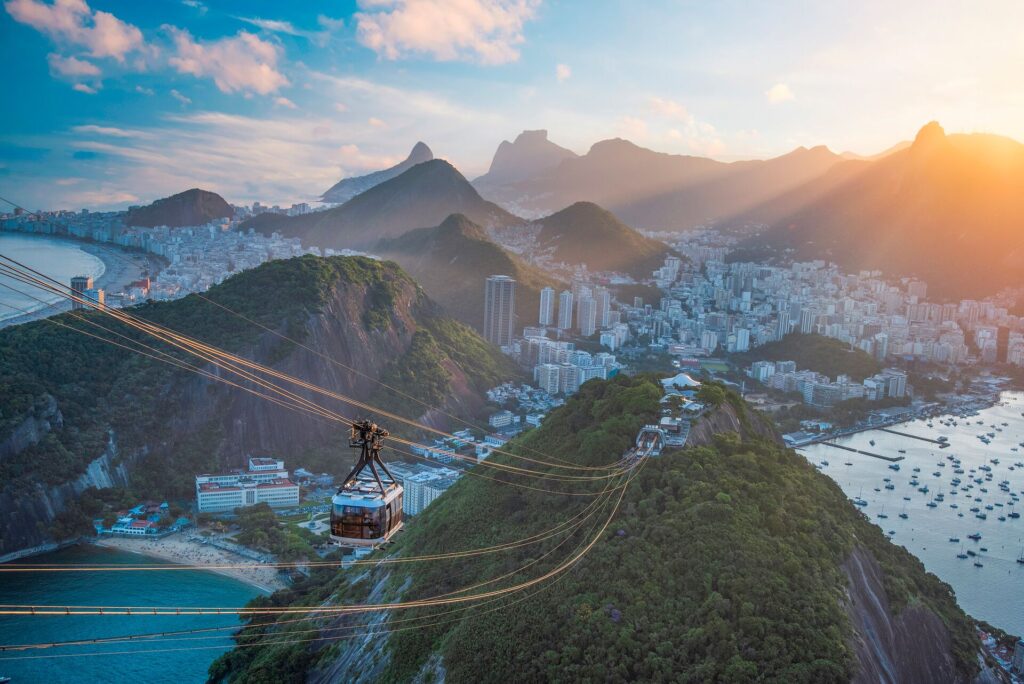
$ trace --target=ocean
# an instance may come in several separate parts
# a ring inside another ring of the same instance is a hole
[[[105,273],[105,264],[100,258],[81,249],[74,241],[53,237],[0,232],[0,253],[14,259],[67,284],[74,275],[90,275],[97,279]],[[50,304],[60,300],[61,296],[44,293],[37,289],[0,275],[0,284],[16,288],[20,292],[15,292],[7,287],[0,287],[0,320],[20,315],[25,311],[33,311],[46,306],[23,293],[27,293]]]
[[[0,676],[12,677],[13,683],[31,682],[91,683],[100,682],[137,682],[179,684],[205,681],[209,665],[233,645],[232,630],[178,636],[176,641],[164,639],[102,645],[89,645],[38,650],[0,652]],[[242,606],[261,592],[247,584],[211,572],[183,571],[153,572],[12,573],[0,575],[0,604],[75,605]],[[237,626],[241,621],[235,616],[0,616],[0,645],[53,642],[162,631]],[[78,546],[20,561],[26,563],[67,564],[160,564],[152,558],[91,546]]]
[[[851,499],[860,497],[869,504],[861,509],[867,516],[923,562],[926,568],[953,587],[960,605],[969,614],[1016,635],[1024,635],[1024,565],[1016,561],[1024,551],[1024,502],[1018,503],[998,485],[1008,481],[1008,490],[1024,500],[1024,465],[1024,434],[1024,392],[1004,392],[999,403],[969,418],[943,416],[927,421],[917,420],[890,428],[898,431],[932,438],[947,436],[950,446],[943,449],[934,444],[877,430],[859,433],[838,440],[837,444],[888,456],[905,456],[898,471],[890,470],[889,462],[819,444],[800,451],[839,485]],[[956,475],[949,455],[960,459],[964,473]],[[965,559],[957,558],[963,548],[978,555]],[[945,498],[934,507],[927,506],[941,492]],[[995,435],[987,445],[977,438],[988,433]],[[977,507],[988,519],[979,519],[969,508]],[[984,466],[991,469],[992,480],[986,480]],[[976,532],[982,536],[979,542],[967,538]],[[1012,519],[1007,514],[1015,510],[1023,517]],[[962,480],[958,487],[950,483],[955,476]],[[942,424],[951,418],[958,423],[954,426]],[[918,486],[909,485],[916,474]],[[928,493],[918,491],[927,485]],[[905,511],[907,519],[898,517]]]

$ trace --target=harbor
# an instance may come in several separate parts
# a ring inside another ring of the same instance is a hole
[[[882,429],[867,430],[799,448],[804,457],[836,482],[860,510],[893,540],[918,557],[927,569],[952,586],[967,613],[1016,635],[1024,632],[1024,519],[1024,392],[1004,392],[989,408],[924,417]],[[835,460],[836,448],[849,456],[843,463]],[[878,455],[894,454],[882,461],[902,460],[885,464],[879,462]]]

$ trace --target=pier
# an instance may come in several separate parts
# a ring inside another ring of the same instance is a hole
[[[823,441],[818,443],[825,445],[855,453],[891,462],[897,462],[903,460],[904,456],[887,456],[875,453],[857,449],[827,441]]]
[[[943,444],[940,440],[898,431],[887,428],[881,427],[877,430],[904,437],[916,439],[936,444]]]

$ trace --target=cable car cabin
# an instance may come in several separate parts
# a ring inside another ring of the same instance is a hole
[[[383,495],[377,482],[371,479],[359,478],[347,482],[333,497],[331,516],[331,537],[333,542],[347,546],[374,546],[388,541],[402,526],[403,487],[395,482],[386,482]]]

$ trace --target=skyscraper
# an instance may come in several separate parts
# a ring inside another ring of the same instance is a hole
[[[559,296],[558,325],[559,330],[568,330],[572,328],[573,300],[573,293],[565,289]]]
[[[540,302],[538,323],[542,326],[550,326],[554,321],[554,305],[555,293],[552,287],[544,287],[540,293]]]
[[[598,324],[602,327],[607,327],[610,323],[609,317],[611,310],[611,293],[607,288],[598,287],[595,294],[597,305],[597,318]]]
[[[75,276],[71,278],[70,285],[72,292],[80,298],[85,298],[86,291],[93,288],[93,278],[90,276]],[[73,300],[72,303],[72,309],[79,309],[86,308],[86,305]]]
[[[486,279],[485,288],[485,303],[483,333],[484,338],[498,346],[511,346],[515,321],[515,293],[516,281],[511,277],[504,275],[492,275]]]
[[[597,314],[598,305],[596,300],[591,297],[585,297],[580,299],[578,309],[578,326],[582,336],[588,337],[594,334],[596,330]]]

